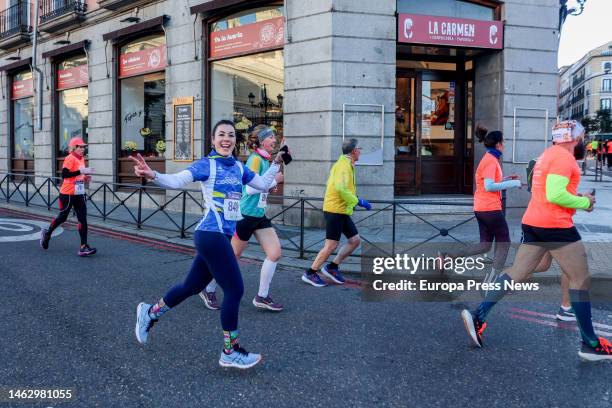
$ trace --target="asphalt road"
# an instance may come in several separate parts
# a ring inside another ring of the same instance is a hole
[[[573,324],[558,325],[549,315],[556,312],[557,304],[518,304],[514,302],[501,303],[490,316],[483,350],[471,347],[459,316],[462,303],[365,302],[356,286],[314,288],[299,282],[300,270],[279,269],[272,285],[272,295],[287,306],[284,312],[276,314],[256,310],[251,303],[257,287],[259,264],[253,261],[241,264],[246,288],[240,311],[241,344],[247,349],[264,354],[263,364],[245,372],[217,367],[222,339],[218,312],[208,311],[198,297],[191,298],[165,315],[153,329],[148,346],[142,348],[134,339],[135,309],[139,301],[153,302],[184,277],[192,259],[187,251],[163,249],[123,237],[92,233],[90,243],[98,248],[98,254],[90,258],[77,258],[78,234],[71,226],[52,240],[49,251],[40,250],[37,241],[0,240],[1,357],[0,388],[72,388],[77,397],[69,402],[20,403],[4,402],[0,406],[117,407],[265,406],[274,407],[348,406],[439,407],[612,407],[611,363],[582,363],[577,356],[579,340]],[[6,222],[7,216],[0,213],[0,237],[13,237],[39,231],[34,224],[30,232]],[[598,308],[593,312],[596,321],[612,332],[612,311]]]

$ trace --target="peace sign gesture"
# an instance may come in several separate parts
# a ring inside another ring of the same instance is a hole
[[[154,179],[155,175],[154,171],[149,167],[143,157],[138,153],[136,157],[130,156],[130,159],[135,163],[134,169],[134,173],[139,177],[144,177],[147,179]]]

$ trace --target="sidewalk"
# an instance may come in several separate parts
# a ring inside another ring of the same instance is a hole
[[[430,239],[436,243],[454,243],[455,239],[467,244],[479,241],[478,228],[472,212],[470,199],[465,197],[451,198],[456,205],[441,205],[429,198],[422,204],[408,204],[398,207],[396,219],[396,244],[416,244]],[[612,176],[604,174],[604,182],[596,182],[590,173],[582,179],[579,191],[586,191],[595,188],[597,200],[596,210],[591,213],[579,211],[574,218],[577,227],[588,246],[591,271],[595,274],[612,275],[612,181]],[[182,245],[193,247],[192,237],[181,238],[176,223],[180,225],[181,213],[153,214],[139,230],[126,208],[119,208],[105,221],[100,217],[93,216],[97,212],[89,201],[89,224]],[[304,235],[305,260],[299,257],[300,226],[287,226],[280,223],[275,224],[284,251],[280,264],[305,269],[309,266],[324,242],[324,230],[317,228],[305,228]],[[379,213],[358,211],[353,216],[363,240],[375,244],[388,244],[392,242],[393,230],[388,211]],[[11,202],[0,201],[0,207],[52,218],[58,213],[56,207],[51,210],[35,206],[25,207],[18,194],[11,198]],[[508,209],[507,219],[513,244],[520,242],[522,209]],[[254,239],[245,252],[244,257],[263,260],[266,256]],[[342,268],[348,272],[360,271],[360,257],[350,257]],[[200,214],[186,214],[186,225],[196,224]],[[142,209],[142,220],[151,215],[154,210]],[[449,236],[440,236],[439,229],[449,229]],[[511,251],[507,263],[512,263],[515,251]],[[374,205],[374,210],[381,209],[383,205]],[[411,201],[420,201],[415,196]],[[444,201],[452,200],[445,196]],[[552,273],[559,273],[553,268]]]

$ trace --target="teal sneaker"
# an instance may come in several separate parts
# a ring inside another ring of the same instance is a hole
[[[219,362],[220,367],[231,367],[241,369],[247,369],[253,367],[261,361],[262,357],[260,354],[250,353],[241,347],[235,347],[231,354],[227,354],[222,350]]]

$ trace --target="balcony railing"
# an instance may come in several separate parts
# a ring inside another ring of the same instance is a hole
[[[64,15],[71,13],[84,14],[87,10],[87,3],[83,0],[42,0],[41,5],[41,14],[40,21],[43,23]]]
[[[26,1],[19,1],[18,3],[0,12],[0,40],[20,33],[29,33],[31,30],[30,22],[28,19],[28,8],[31,4]]]

